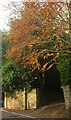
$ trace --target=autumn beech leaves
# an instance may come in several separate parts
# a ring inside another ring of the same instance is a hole
[[[21,62],[21,64],[25,64],[27,66],[31,66],[33,72],[37,67],[41,72],[45,72],[44,71],[51,68],[54,63],[55,63],[57,58],[59,57],[59,53],[64,49],[65,45],[66,44],[61,41],[62,39],[61,37],[63,36],[65,32],[68,28],[68,24],[65,24],[66,20],[66,14],[63,13],[65,12],[63,8],[63,7],[67,6],[63,3],[47,2],[49,3],[44,2],[40,3],[33,2],[29,3],[30,2],[25,2],[24,5],[24,9],[22,9],[21,13],[20,18],[16,19],[11,21],[11,28],[9,37],[9,41],[11,44],[11,46],[7,58],[14,58],[15,62]],[[40,63],[41,59],[39,60],[38,61],[39,57],[42,57],[42,66]],[[62,15],[64,14],[64,16]]]

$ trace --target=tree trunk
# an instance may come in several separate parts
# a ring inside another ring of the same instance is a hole
[[[45,81],[43,72],[42,74],[42,78],[40,83],[39,94],[40,103],[40,107],[44,105],[44,93],[43,93]]]
[[[40,106],[40,97],[39,93],[40,95],[39,88],[36,88],[36,96],[37,106],[35,107],[39,108]]]

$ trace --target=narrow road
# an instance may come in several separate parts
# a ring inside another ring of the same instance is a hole
[[[4,119],[8,120],[9,119],[10,120],[11,117],[11,120],[14,119],[12,120],[16,120],[17,117],[17,120],[20,120],[20,118],[25,118],[23,119],[27,118],[26,119],[30,118],[28,119],[32,120],[30,119],[35,120],[37,119],[31,116],[26,115],[18,113],[5,110],[1,108],[0,109],[0,120],[6,120]]]
[[[31,119],[34,120],[45,120],[43,119],[48,120],[62,120],[60,119],[65,120],[71,120],[71,111],[65,109],[65,104],[57,104],[55,105],[42,107],[42,108],[30,110],[12,110],[0,108],[0,118],[2,117],[2,119],[1,118],[0,120],[31,120]]]

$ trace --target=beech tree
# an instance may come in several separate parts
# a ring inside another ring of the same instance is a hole
[[[43,79],[44,77],[44,72],[49,69],[55,64],[56,60],[61,52],[65,52],[69,53],[69,50],[68,50],[70,46],[68,30],[69,30],[68,13],[67,4],[65,3],[50,2],[46,3],[42,2],[43,3],[31,2],[25,2],[24,5],[24,7],[19,18],[17,19],[12,19],[10,23],[11,31],[10,29],[9,41],[11,44],[7,58],[12,58],[16,61],[14,62],[20,62],[23,67],[26,66],[33,72],[34,71],[37,69],[42,73]],[[68,36],[67,37],[67,39],[65,39],[64,35]]]
[[[68,15],[64,15],[63,17],[63,14],[68,14],[66,13],[64,13],[64,9],[66,9],[66,5],[63,3],[51,3],[53,2],[45,3],[38,3],[33,2],[29,3],[25,3],[25,7],[21,14],[21,18],[11,21],[11,28],[9,40],[12,43],[10,52],[8,56],[8,57],[12,57],[13,55],[17,56],[17,59],[14,60],[20,60],[20,56],[22,56],[22,63],[23,61],[33,65],[34,63],[38,63],[37,59],[39,55],[44,53],[47,52],[47,53],[45,57],[47,57],[51,55],[46,56],[49,52],[54,53],[54,52],[58,53],[64,49],[61,48],[65,48],[64,43],[62,39],[63,33],[65,33],[65,31],[68,31],[68,22],[66,17],[68,17]],[[68,44],[68,41],[64,41],[67,42]],[[34,54],[34,59],[33,57]],[[67,10],[65,11],[67,12]],[[27,61],[24,61],[25,60]]]

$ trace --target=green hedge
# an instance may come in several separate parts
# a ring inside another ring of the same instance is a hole
[[[62,85],[69,85],[71,82],[71,78],[70,80],[71,76],[71,73],[70,75],[71,69],[70,70],[71,65],[71,61],[70,63],[71,56],[68,54],[62,54],[64,53],[60,54],[60,56],[57,61],[58,62],[57,67],[60,72],[60,77]]]

